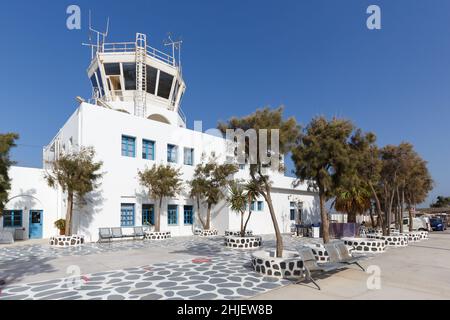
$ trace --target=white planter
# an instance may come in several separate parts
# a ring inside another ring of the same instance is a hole
[[[152,231],[145,231],[145,239],[150,240],[163,240],[171,238],[171,232],[169,231],[160,232]]]
[[[397,235],[385,236],[374,234],[369,234],[368,233],[367,238],[383,240],[384,241],[386,246],[393,247],[406,247],[408,244],[408,237],[403,235]]]
[[[232,231],[226,230],[225,232],[225,236],[234,236],[239,237],[241,236],[241,232],[239,231]],[[246,230],[245,233],[246,238],[248,236],[253,236],[253,232],[250,230]]]
[[[417,242],[421,240],[422,240],[421,233],[418,231],[407,232],[409,231],[402,233],[399,235],[403,235],[407,237],[408,238],[408,242]]]
[[[218,235],[218,231],[216,229],[204,230],[200,229],[196,229],[194,232],[194,234],[202,237],[216,236]]]
[[[226,248],[227,247],[237,249],[252,249],[259,248],[262,244],[262,237],[258,236],[239,237],[237,236],[226,236],[224,240],[224,244]]]
[[[80,235],[75,235],[67,236],[63,235],[60,235],[56,236],[50,237],[49,242],[50,245],[56,247],[72,247],[79,246],[84,244],[84,236]]]
[[[340,239],[343,240],[346,245],[349,246],[353,247],[353,252],[360,253],[380,253],[384,252],[386,248],[386,244],[383,240],[367,238],[344,237],[344,238]]]
[[[273,276],[282,278],[295,277],[302,277],[304,274],[304,269],[303,262],[297,252],[293,251],[283,250],[283,258],[277,258],[274,250],[273,251],[260,250],[252,253],[252,265],[254,270],[259,273],[269,276]]]
[[[427,231],[416,231],[419,232],[420,235],[422,240],[430,238],[429,237],[429,232]]]

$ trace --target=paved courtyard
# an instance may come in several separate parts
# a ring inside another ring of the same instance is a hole
[[[201,238],[197,237],[181,237],[160,241],[125,241],[101,244],[90,243],[78,248],[52,248],[44,243],[38,243],[0,247],[0,277],[5,283],[1,288],[0,299],[182,299],[341,299],[450,298],[450,233],[432,233],[430,239],[399,249],[390,249],[384,254],[372,257],[362,263],[366,266],[375,265],[381,269],[381,289],[369,290],[366,284],[369,275],[353,267],[319,279],[322,290],[316,290],[311,283],[296,284],[291,281],[262,276],[252,271],[250,264],[250,252],[241,251],[224,248],[222,237]],[[298,239],[285,235],[284,240],[286,249],[299,249],[308,239]],[[275,248],[274,237],[264,236],[263,243],[265,248]]]

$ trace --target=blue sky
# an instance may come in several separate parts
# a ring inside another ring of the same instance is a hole
[[[20,133],[19,147],[14,150],[13,157],[19,165],[41,167],[42,146],[48,143],[76,107],[75,96],[90,97],[90,85],[86,73],[91,53],[80,44],[87,41],[88,10],[92,9],[94,25],[101,28],[109,15],[111,22],[109,41],[133,41],[136,32],[146,33],[151,45],[160,48],[168,31],[184,40],[182,54],[184,76],[188,88],[182,104],[191,128],[194,120],[202,120],[205,128],[215,127],[218,120],[227,120],[230,116],[250,114],[256,107],[285,105],[285,115],[293,115],[304,125],[315,115],[337,116],[351,119],[360,128],[377,133],[379,145],[410,141],[427,161],[436,185],[429,199],[441,194],[450,195],[450,139],[450,0],[404,0],[388,1],[372,0],[232,1],[120,1],[49,1],[12,1],[0,11],[0,37],[3,43],[0,55],[3,76],[0,80],[0,132],[14,131]],[[71,4],[80,5],[82,12],[82,30],[71,31],[66,28],[66,7]],[[366,8],[371,4],[380,5],[382,12],[382,29],[373,31],[366,29]]]

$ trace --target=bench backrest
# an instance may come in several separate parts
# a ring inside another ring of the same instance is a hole
[[[107,238],[111,237],[112,233],[111,235],[111,229],[109,228],[99,228],[99,236],[103,238]]]
[[[330,262],[338,262],[340,261],[342,257],[341,257],[339,252],[336,246],[335,247],[335,243],[329,243],[324,245],[325,249],[327,252],[330,259]]]
[[[134,227],[134,235],[137,236],[142,236],[144,235],[144,231],[143,227]]]
[[[299,252],[299,254],[302,259],[304,266],[310,270],[317,269],[318,267],[316,259],[311,248],[302,248]]]
[[[338,251],[341,258],[342,259],[348,259],[352,258],[351,254],[350,254],[346,245],[342,242],[336,242],[335,245]]]
[[[122,229],[119,227],[114,227],[116,228],[111,228],[112,234],[115,237],[122,237]]]

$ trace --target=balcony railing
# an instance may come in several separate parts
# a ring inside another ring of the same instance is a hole
[[[101,48],[101,52],[106,53],[122,53],[135,52],[136,48],[135,42],[122,42],[120,43],[103,43]],[[146,50],[147,55],[172,66],[178,66],[174,57],[161,51],[157,49],[147,45]]]

